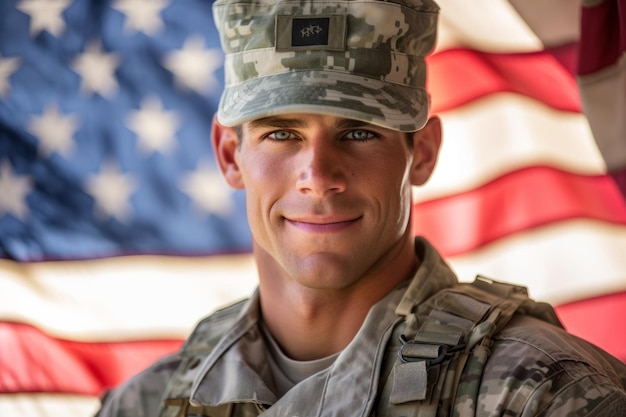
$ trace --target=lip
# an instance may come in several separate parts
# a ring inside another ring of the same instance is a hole
[[[360,220],[360,217],[346,220],[323,220],[293,219],[285,218],[286,222],[298,230],[309,233],[320,234],[325,234],[341,232],[353,225]]]

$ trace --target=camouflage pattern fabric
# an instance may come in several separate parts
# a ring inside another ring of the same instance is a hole
[[[326,2],[316,1],[216,1],[213,10],[225,54],[225,87],[218,110],[218,121],[227,126],[235,126],[247,121],[273,115],[298,112],[331,114],[364,121],[400,131],[411,132],[423,127],[428,117],[429,101],[425,90],[426,70],[424,57],[433,49],[436,37],[438,6],[430,0],[378,1],[365,2],[343,1]]]
[[[179,354],[165,359],[105,397],[100,416],[234,416],[238,417],[298,415],[303,416],[381,417],[472,416],[482,417],[511,416],[530,417],[621,416],[626,414],[626,364],[584,341],[568,334],[560,327],[527,314],[518,314],[511,317],[496,334],[482,340],[466,352],[458,352],[453,360],[426,367],[427,388],[424,398],[395,404],[391,401],[402,343],[398,338],[412,326],[419,328],[424,320],[389,319],[409,306],[426,306],[443,291],[459,294],[466,284],[457,284],[455,276],[428,242],[418,237],[417,243],[423,263],[408,287],[400,288],[374,307],[361,332],[344,352],[353,352],[343,358],[343,366],[336,363],[324,373],[313,376],[297,385],[283,398],[273,398],[270,392],[251,397],[256,387],[269,387],[266,366],[258,360],[263,354],[257,338],[259,314],[255,299],[222,310],[202,321]],[[229,392],[241,391],[244,395],[214,400],[220,385],[230,385]],[[446,387],[458,380],[458,388],[449,395],[438,395],[437,391],[446,392]],[[329,390],[332,378],[353,383],[342,383],[341,389]],[[354,389],[364,378],[371,388],[360,391]],[[445,310],[464,310],[465,306],[450,305]],[[525,303],[522,311],[535,314]],[[458,324],[466,319],[451,317]],[[361,345],[363,334],[369,344]],[[420,317],[431,313],[422,310]],[[368,346],[376,347],[371,355]],[[483,314],[472,306],[469,310]],[[228,360],[219,361],[229,354]],[[462,298],[442,297],[451,300]]]
[[[626,415],[626,366],[615,358],[600,352],[597,348],[562,331],[556,331],[553,326],[528,316],[518,316],[501,332],[495,337],[492,345],[484,348],[485,352],[492,351],[488,358],[484,353],[476,352],[463,373],[458,390],[452,416],[489,416],[500,415],[523,416],[617,416]]]

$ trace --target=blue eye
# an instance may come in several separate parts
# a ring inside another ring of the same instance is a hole
[[[364,141],[372,139],[376,137],[377,136],[373,133],[367,130],[357,129],[358,130],[353,130],[349,132],[346,134],[346,138],[349,139],[359,141]]]
[[[292,139],[295,137],[291,132],[284,130],[279,130],[281,131],[276,131],[272,132],[266,136],[269,139],[276,141],[284,141]]]

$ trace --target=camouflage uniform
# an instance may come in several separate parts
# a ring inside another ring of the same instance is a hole
[[[452,369],[445,364],[429,365],[424,399],[393,399],[397,386],[412,397],[420,389],[403,383],[398,352],[402,345],[397,336],[406,332],[412,318],[402,316],[418,307],[433,310],[428,300],[443,290],[457,285],[456,277],[432,246],[418,237],[417,246],[423,262],[413,279],[396,289],[373,307],[356,337],[329,368],[301,382],[279,399],[275,396],[266,357],[268,352],[260,333],[258,295],[219,311],[200,322],[180,353],[165,358],[108,395],[99,416],[104,417],[207,415],[244,417],[260,415],[269,416],[441,416],[609,416],[614,417],[626,415],[626,365],[590,344],[566,333],[562,328],[528,315],[515,315],[487,344],[476,345],[459,375],[458,390],[454,398],[438,398],[433,402],[433,388],[444,373]],[[449,400],[452,407],[444,407]]]

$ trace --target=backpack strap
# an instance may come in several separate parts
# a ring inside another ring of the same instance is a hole
[[[400,337],[402,344],[398,352],[399,358],[390,375],[392,379],[389,401],[395,405],[397,415],[427,417],[441,417],[450,415],[463,372],[469,372],[479,377],[469,379],[471,383],[464,383],[463,394],[477,396],[482,369],[490,353],[491,337],[503,328],[515,314],[531,315],[562,327],[550,304],[536,302],[529,298],[525,287],[495,281],[479,275],[473,283],[460,283],[440,291],[414,308],[414,317],[409,320]],[[417,408],[415,401],[422,402]]]

